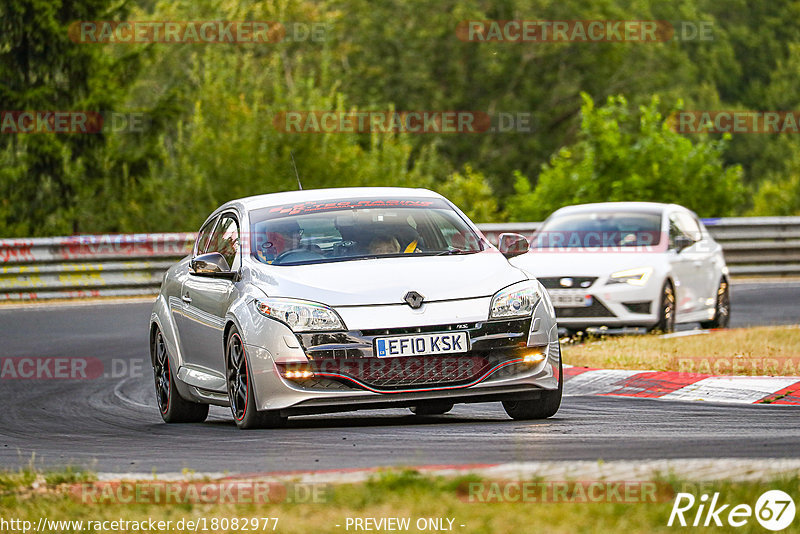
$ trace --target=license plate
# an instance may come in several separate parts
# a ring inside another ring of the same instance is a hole
[[[449,333],[423,334],[377,338],[374,342],[375,355],[380,358],[386,358],[408,356],[446,354],[463,353],[470,350],[470,340],[467,332],[451,332]]]
[[[588,307],[592,305],[592,296],[581,293],[563,293],[551,292],[550,296],[554,307]]]

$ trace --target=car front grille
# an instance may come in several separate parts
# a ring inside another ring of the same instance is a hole
[[[303,388],[333,390],[352,389],[374,389],[382,391],[392,391],[410,389],[438,388],[452,386],[465,386],[482,378],[495,379],[509,378],[529,371],[531,366],[521,363],[521,354],[504,353],[480,355],[415,356],[391,358],[369,358],[338,360],[312,361],[304,368],[314,373],[313,377],[292,381]]]
[[[312,389],[371,388],[387,391],[402,389],[420,389],[470,384],[492,371],[491,379],[527,370],[529,366],[521,366],[514,372],[515,364],[505,363],[522,358],[532,320],[527,319],[405,328],[378,329],[322,334],[299,334],[298,338],[309,359],[308,370],[314,373],[314,378],[294,379],[293,384]],[[374,355],[373,344],[376,337],[465,330],[470,337],[471,350],[466,353],[388,358],[379,358]]]
[[[418,388],[431,385],[456,384],[476,379],[489,369],[487,359],[476,356],[411,356],[394,358],[370,358],[315,362],[309,367],[317,376],[348,378],[367,386],[381,389],[411,386]]]
[[[443,332],[473,329],[477,329],[481,328],[481,323],[467,323],[459,325],[452,324],[444,325],[436,325],[413,327],[378,329],[362,330],[361,333],[364,336],[374,337],[396,335],[403,335],[421,333]]]
[[[555,310],[557,319],[560,318],[572,318],[611,317],[615,317],[615,314],[612,312],[595,298],[593,298],[591,306],[575,307],[556,307]]]

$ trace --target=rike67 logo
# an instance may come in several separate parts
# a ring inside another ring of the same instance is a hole
[[[786,493],[780,490],[769,490],[760,496],[753,507],[747,504],[738,504],[734,506],[730,504],[721,502],[719,492],[715,492],[709,499],[709,494],[702,494],[698,500],[692,493],[677,493],[667,525],[689,527],[728,526],[736,528],[744,526],[754,517],[763,528],[773,531],[785,530],[794,520],[796,511],[793,499]]]

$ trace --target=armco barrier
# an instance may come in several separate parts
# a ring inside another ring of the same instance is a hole
[[[136,234],[17,239],[0,240],[0,259],[2,266],[0,273],[0,300],[29,300],[107,296],[155,295],[168,266],[186,255],[194,240],[194,233],[171,233],[167,234]]]
[[[800,217],[743,217],[733,218],[703,219],[709,231],[722,246],[726,261],[733,276],[768,276],[772,277],[800,275]],[[495,244],[499,234],[505,232],[519,233],[529,238],[537,230],[541,223],[504,223],[480,225],[483,232]]]
[[[167,233],[161,234],[140,234],[8,239],[0,240],[0,300],[30,300],[108,296],[155,295],[168,266],[187,254],[194,240],[194,233]],[[800,275],[800,217],[708,219],[704,221],[709,230],[722,245],[731,273],[736,276],[787,276]],[[494,244],[501,232],[514,232],[530,237],[541,223],[480,224],[481,229]]]

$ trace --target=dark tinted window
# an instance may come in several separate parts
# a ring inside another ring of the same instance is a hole
[[[213,233],[207,248],[207,252],[218,252],[224,256],[231,270],[238,270],[240,262],[239,253],[239,233],[237,221],[231,216],[223,216]]]
[[[195,255],[206,253],[208,244],[211,234],[218,219],[218,217],[214,217],[202,227],[200,231],[196,240],[195,247]]]
[[[291,265],[390,256],[403,257],[411,254],[425,255],[474,253],[483,249],[478,236],[460,215],[443,199],[390,199],[348,199],[318,202],[310,202],[255,210],[250,213],[252,242],[252,254],[261,262],[276,265]]]
[[[558,215],[550,217],[535,235],[532,248],[580,248],[607,247],[646,246],[658,245],[661,240],[661,214],[646,212],[587,212]]]

